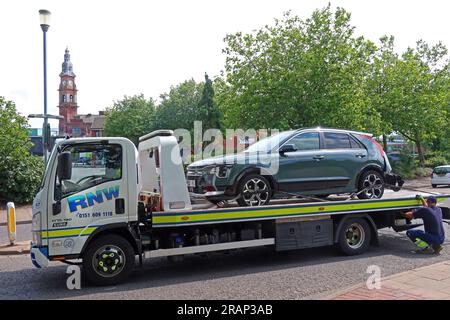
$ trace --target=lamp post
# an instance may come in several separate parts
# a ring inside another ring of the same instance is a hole
[[[43,150],[45,165],[47,162],[48,154],[47,156],[48,145],[49,141],[47,141],[48,120],[47,115],[47,76],[46,53],[46,34],[49,28],[50,19],[51,13],[47,10],[39,10],[40,21],[40,25],[43,32],[43,54],[44,76],[44,114],[43,137],[43,146],[44,150]]]

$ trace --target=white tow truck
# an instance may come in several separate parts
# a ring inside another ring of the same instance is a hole
[[[194,203],[189,196],[180,150],[172,131],[160,130],[141,137],[137,149],[129,139],[112,137],[68,139],[57,143],[49,159],[41,186],[33,201],[33,212],[31,258],[34,265],[39,268],[48,266],[49,261],[82,264],[83,273],[90,282],[99,285],[109,285],[118,283],[126,279],[132,271],[138,258],[141,263],[143,258],[164,257],[179,261],[185,254],[199,254],[260,246],[271,246],[278,250],[289,250],[322,246],[337,245],[347,256],[364,253],[371,244],[378,244],[377,229],[391,227],[398,232],[415,226],[402,217],[401,213],[420,206],[420,201],[414,197],[389,199],[312,202],[282,200],[262,207],[238,207],[233,205],[223,208],[212,205]],[[450,219],[450,209],[443,207],[444,216]],[[450,195],[437,196],[438,201],[449,199]]]

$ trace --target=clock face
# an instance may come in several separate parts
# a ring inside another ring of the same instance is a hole
[[[66,80],[63,80],[62,83],[64,87],[66,84]]]
[[[68,81],[68,86],[71,87],[73,86],[73,81],[71,80]]]

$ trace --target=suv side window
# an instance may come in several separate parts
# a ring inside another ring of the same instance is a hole
[[[307,133],[302,133],[296,136],[287,142],[287,144],[293,144],[297,150],[313,150],[320,149],[320,144],[319,133],[317,132],[305,132]]]
[[[72,160],[72,176],[70,180],[64,180],[61,185],[56,185],[57,192],[61,192],[62,198],[108,181],[121,179],[122,175],[122,149],[120,145],[111,144],[105,145],[92,144],[90,145],[72,145],[63,151],[70,151]]]
[[[324,132],[324,140],[325,148],[330,149],[348,149],[352,148],[348,134],[344,133],[332,132]]]

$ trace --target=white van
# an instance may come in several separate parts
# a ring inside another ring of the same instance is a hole
[[[433,188],[435,188],[439,185],[450,185],[450,165],[443,165],[445,166],[440,166],[436,167],[433,169],[431,183]]]

